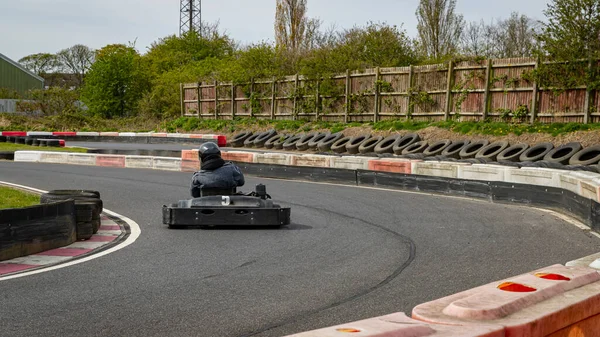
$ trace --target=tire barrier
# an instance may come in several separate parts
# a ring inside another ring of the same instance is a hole
[[[550,161],[559,163],[564,164],[568,164],[570,159],[578,152],[582,150],[582,145],[577,142],[570,142],[572,143],[565,144],[558,147],[549,152],[543,159],[545,161]]]
[[[383,140],[383,136],[377,136],[369,139],[365,141],[360,145],[358,149],[360,154],[374,153],[375,149],[376,146]]]
[[[332,150],[333,143],[334,144],[343,138],[345,136],[341,133],[336,133],[326,137],[321,141],[317,144],[317,149],[322,152],[327,152],[331,150]]]
[[[453,143],[449,140],[441,140],[443,141],[438,141],[431,144],[428,148],[423,151],[423,154],[427,157],[431,157],[439,155],[449,146]]]
[[[569,161],[569,165],[597,165],[600,161],[600,145],[596,145],[591,147],[586,148],[576,153]]]
[[[520,144],[513,145],[507,148],[499,154],[498,153],[497,160],[499,162],[517,162],[522,154],[529,149],[529,145],[527,144],[522,143]]]
[[[405,148],[406,148],[420,141],[421,141],[421,139],[419,135],[415,133],[409,133],[401,138],[393,147],[393,150],[394,154],[398,155],[402,155]]]
[[[332,151],[336,153],[342,153],[346,152],[346,147],[349,142],[354,138],[350,137],[342,137],[331,145],[330,147],[331,151]],[[318,148],[321,149],[321,143]]]
[[[0,261],[12,259],[66,246],[76,241],[76,233],[75,202],[71,200],[61,200],[46,204],[42,204],[24,208],[0,210]]]
[[[319,134],[309,141],[308,146],[309,149],[311,150],[315,150],[317,149],[319,144],[325,139],[330,136],[330,133],[321,133]]]
[[[467,140],[461,140],[463,141],[458,141],[454,142],[443,150],[440,154],[450,159],[459,159],[461,150],[471,143]]]
[[[399,135],[392,135],[387,137],[377,144],[375,148],[374,147],[374,152],[377,154],[383,154],[387,153],[391,154],[395,153],[393,151],[394,146],[400,141],[402,137]]]
[[[463,148],[459,153],[459,157],[462,159],[476,158],[475,157],[480,150],[489,145],[489,141],[485,140],[480,140],[478,141],[472,142],[468,145]]]
[[[518,159],[522,162],[533,162],[541,160],[551,151],[554,149],[554,145],[551,143],[541,143],[535,145],[531,147],[523,153],[521,155]]]
[[[271,138],[277,135],[277,132],[274,130],[269,130],[259,135],[254,141],[253,146],[259,148],[264,147],[265,143]]]
[[[273,148],[276,149],[283,149],[283,146],[287,140],[294,136],[292,135],[285,135],[287,136],[283,136],[279,139],[273,142]]]
[[[282,148],[287,151],[295,150],[296,148],[296,144],[299,140],[303,138],[305,136],[302,134],[298,135],[295,135],[291,137],[283,143]]]
[[[358,154],[360,145],[365,142],[371,138],[371,135],[364,135],[360,136],[356,136],[350,139],[350,140],[346,145],[346,152],[350,154]]]
[[[254,141],[260,137],[258,136],[262,135],[259,133],[255,133],[257,134],[253,134],[249,137],[245,139],[243,143],[244,147],[254,147]]]
[[[509,143],[505,141],[501,141],[499,142],[495,142],[483,148],[476,154],[475,158],[484,158],[489,161],[496,161],[497,156],[503,151],[507,148],[509,147]]]
[[[417,154],[422,154],[422,153],[428,146],[428,142],[426,141],[420,141],[412,144],[408,146],[402,151],[402,155]]]
[[[278,134],[270,138],[265,142],[264,147],[264,148],[269,149],[275,148],[274,147],[276,142],[279,140],[285,141],[286,140],[291,136],[287,135],[280,135]]]
[[[41,195],[40,200],[42,204],[54,202],[62,200],[74,200],[77,228],[77,240],[86,240],[91,238],[98,231],[100,222],[100,215],[103,210],[103,204],[98,191],[84,190],[53,190]]]
[[[309,149],[309,143],[316,138],[320,134],[315,133],[311,133],[306,135],[299,139],[296,143],[296,149],[299,151],[305,151]]]

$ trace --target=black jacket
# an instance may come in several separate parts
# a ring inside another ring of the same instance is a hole
[[[222,166],[213,170],[201,170],[193,174],[191,185],[191,194],[194,199],[200,197],[200,189],[231,189],[245,185],[245,180],[243,175],[239,168],[234,163],[228,162]]]

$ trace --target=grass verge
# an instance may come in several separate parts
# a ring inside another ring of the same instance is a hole
[[[7,187],[0,186],[0,209],[17,208],[21,208],[40,204],[40,196],[35,194]]]
[[[21,151],[25,150],[36,151],[41,151],[64,152],[70,152],[87,153],[87,149],[81,148],[45,147],[34,146],[18,144],[10,143],[0,143],[0,151]]]

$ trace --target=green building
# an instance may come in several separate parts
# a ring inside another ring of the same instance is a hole
[[[28,70],[19,64],[0,53],[0,88],[5,88],[16,91],[20,94],[26,94],[29,90],[36,89],[44,89],[44,79]]]

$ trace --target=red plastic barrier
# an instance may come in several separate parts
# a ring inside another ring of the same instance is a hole
[[[388,315],[339,325],[292,335],[287,337],[343,337],[347,336],[368,337],[458,337],[505,337],[502,328],[476,327],[461,327],[429,324],[411,319],[403,313],[395,313]]]
[[[219,135],[217,139],[217,145],[223,147],[227,145],[227,140],[226,136],[222,135]]]
[[[115,155],[98,155],[96,158],[96,166],[109,167],[125,167],[125,156]]]
[[[396,173],[411,174],[412,169],[411,162],[409,161],[382,160],[381,160],[370,160],[368,163],[369,170],[376,171],[389,172]]]
[[[600,314],[600,275],[597,270],[589,268],[569,267],[555,265],[543,269],[502,281],[496,282],[417,306],[413,309],[412,318],[437,324],[445,324],[465,326],[503,326],[506,336],[548,336]],[[588,336],[587,330],[581,336]]]
[[[17,136],[15,137],[22,136],[27,136],[27,132],[23,131],[2,131],[2,136]]]
[[[53,135],[56,136],[61,136],[68,137],[75,136],[78,134],[75,132],[53,132]]]
[[[65,147],[65,140],[61,139],[60,138],[59,143],[60,147]]]

